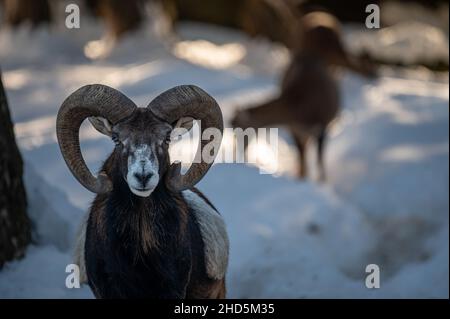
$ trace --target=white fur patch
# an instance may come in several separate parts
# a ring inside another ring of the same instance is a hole
[[[80,284],[84,284],[87,283],[87,276],[85,262],[85,249],[86,229],[89,216],[89,211],[83,218],[82,222],[79,227],[77,234],[73,259],[74,259],[73,263],[79,266],[80,274]]]
[[[150,196],[153,191],[153,188],[149,190],[143,191],[137,190],[131,187],[130,186],[130,191],[136,195],[142,197],[146,197]]]
[[[228,266],[229,248],[229,241],[224,220],[206,201],[194,192],[187,190],[182,192],[183,196],[190,207],[194,210],[200,229],[204,244],[205,254],[205,263],[208,276],[213,279],[222,279],[225,275]]]
[[[212,279],[218,280],[224,278],[228,266],[229,248],[229,241],[224,221],[222,217],[196,193],[189,190],[181,192],[184,198],[195,213],[196,218],[199,225],[204,244],[205,254],[205,260],[207,275]],[[83,220],[78,232],[74,256],[74,263],[79,265],[80,273],[80,283],[87,283],[87,278],[84,254],[86,230],[89,213],[87,213]]]
[[[158,166],[159,166],[158,160],[156,156],[152,155],[153,150],[146,144],[143,144],[136,147],[132,147],[132,154],[128,158],[128,171],[126,179],[130,189],[135,195],[142,197],[148,197],[153,191],[159,182]],[[140,174],[151,174],[152,176],[146,184],[142,185],[140,181],[135,177],[135,173]]]

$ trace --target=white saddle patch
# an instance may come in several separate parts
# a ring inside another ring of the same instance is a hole
[[[224,278],[228,266],[229,248],[229,241],[224,221],[222,217],[202,198],[194,192],[188,190],[181,192],[188,205],[195,213],[196,218],[199,225],[204,244],[205,254],[205,264],[208,277],[218,280]],[[76,244],[74,254],[74,263],[78,265],[80,270],[80,284],[87,283],[87,278],[84,253],[86,234],[86,230],[89,214],[88,212],[83,219],[77,234]]]
[[[85,262],[85,257],[84,252],[85,248],[86,230],[88,220],[89,216],[89,211],[83,218],[82,222],[79,227],[76,240],[73,259],[74,264],[78,265],[79,267],[80,279],[79,277],[80,284],[87,284],[87,276]]]
[[[197,193],[187,190],[182,192],[183,196],[190,207],[194,210],[197,221],[200,227],[201,235],[203,239],[205,252],[205,260],[207,275],[213,279],[220,279],[224,278],[228,266],[229,246],[229,242],[225,224],[223,218],[202,198]]]

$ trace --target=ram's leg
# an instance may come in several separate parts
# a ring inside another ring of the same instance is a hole
[[[297,176],[301,178],[306,178],[308,174],[308,170],[306,156],[306,149],[308,141],[309,136],[305,133],[298,130],[292,130],[294,141],[297,147],[299,154],[299,164],[298,169]]]
[[[209,292],[207,297],[205,298],[214,299],[225,299],[226,297],[226,293],[225,278],[224,278],[220,280],[216,280],[215,283],[210,286]]]
[[[225,278],[215,280],[207,278],[204,278],[194,284],[194,286],[188,288],[186,299],[222,299],[226,298],[226,293]]]
[[[87,278],[85,262],[85,255],[86,229],[89,216],[89,212],[85,214],[77,232],[76,241],[74,252],[73,260],[74,264],[78,265],[80,272],[80,283],[83,284],[87,283]]]
[[[325,181],[326,179],[326,175],[324,163],[324,151],[327,133],[326,132],[326,128],[325,128],[321,130],[317,139],[318,162],[319,170],[319,180],[321,181]]]

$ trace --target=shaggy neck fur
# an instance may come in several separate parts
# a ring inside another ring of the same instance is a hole
[[[186,227],[187,217],[187,209],[179,194],[169,191],[162,180],[149,197],[141,197],[137,196],[131,192],[128,185],[120,174],[116,174],[113,178],[113,190],[108,199],[107,204],[108,218],[113,222],[112,229],[121,240],[125,243],[135,243],[137,257],[142,254],[148,254],[151,249],[160,250],[164,244],[180,240],[177,235],[184,233]]]
[[[106,298],[126,297],[131,298],[182,298],[186,293],[186,287],[192,265],[191,238],[194,227],[192,218],[188,218],[188,209],[180,194],[172,192],[166,188],[162,179],[151,195],[145,198],[134,195],[118,169],[114,169],[112,163],[108,160],[103,169],[111,178],[113,182],[113,192],[97,196],[93,203],[87,229],[85,252],[86,260],[86,268],[89,284],[97,297]]]

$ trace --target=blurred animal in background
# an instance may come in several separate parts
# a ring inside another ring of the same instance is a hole
[[[106,27],[106,36],[117,39],[128,32],[136,30],[142,25],[145,13],[144,6],[147,0],[75,0],[74,3],[80,6],[83,15],[85,7],[94,17],[102,19]],[[5,24],[15,27],[25,23],[30,23],[33,28],[43,24],[50,24],[54,22],[56,13],[65,11],[58,8],[65,3],[61,2],[52,2],[48,0],[0,0],[4,13]],[[64,17],[62,14],[59,18]]]
[[[52,20],[50,4],[48,0],[0,0],[0,4],[2,4],[4,8],[4,19],[5,23],[14,27],[19,25],[23,23],[30,23],[34,27],[44,24],[50,24]]]
[[[89,14],[95,18],[101,20],[105,27],[104,33],[100,39],[89,42],[85,49],[86,55],[90,58],[100,58],[108,56],[115,46],[117,41],[125,35],[139,29],[142,25],[146,16],[145,5],[153,0],[76,0],[72,2],[76,4],[80,7],[81,20]],[[24,24],[30,24],[33,30],[42,25],[50,25],[64,17],[64,8],[61,6],[69,4],[62,1],[36,0],[0,0],[0,4],[2,8],[5,24],[14,28]],[[57,14],[61,12],[59,16]]]
[[[212,163],[202,160],[192,164],[185,174],[180,173],[181,163],[171,164],[168,151],[171,133],[174,127],[191,127],[185,118],[193,118],[201,120],[202,131],[213,128],[223,132],[223,120],[220,108],[214,99],[198,87],[185,85],[173,88],[161,94],[150,103],[147,108],[137,108],[135,104],[120,92],[106,86],[97,84],[82,87],[67,98],[59,110],[57,120],[57,137],[62,154],[71,172],[84,187],[97,194],[79,233],[75,262],[80,266],[81,279],[87,280],[95,296],[99,298],[225,298],[225,276],[228,260],[228,238],[223,219],[204,195],[193,187],[208,171]],[[78,132],[81,124],[88,117],[95,128],[112,139],[117,146],[105,162],[97,178],[92,175],[82,157]],[[202,140],[198,151],[201,155],[206,145],[219,148],[221,140]]]
[[[259,105],[243,109],[236,113],[232,122],[233,127],[247,128],[251,127],[255,128],[273,126],[286,126],[292,135],[299,153],[299,163],[298,176],[304,179],[308,174],[308,170],[306,158],[306,150],[309,140],[314,139],[317,143],[317,155],[319,171],[319,180],[326,180],[326,174],[324,164],[324,151],[328,127],[338,114],[340,103],[338,85],[333,69],[337,67],[343,67],[363,75],[371,77],[375,75],[375,69],[372,64],[353,56],[345,49],[341,39],[339,23],[336,18],[326,12],[313,12],[305,15],[300,19],[297,28],[295,45],[292,51],[292,61],[285,72],[282,80],[280,94],[274,99]]]
[[[130,0],[126,1],[120,0],[85,0],[85,4],[89,12],[96,18],[100,19],[104,24],[106,28],[102,36],[99,40],[94,40],[87,43],[84,49],[85,55],[92,59],[104,58],[110,55],[116,44],[123,36],[138,30],[142,26],[145,17],[144,4],[144,0]]]
[[[144,19],[144,0],[129,0],[125,1],[121,0],[85,0],[86,6],[93,15],[102,19],[107,27],[107,35],[112,38],[119,38],[127,32],[130,32],[138,29],[141,25]]]
[[[296,36],[298,41],[294,42],[293,52],[294,56],[301,52],[304,54],[314,55],[323,62],[332,67],[341,67],[367,77],[376,77],[376,66],[371,62],[367,56],[356,56],[352,54],[346,49],[342,39],[341,26],[338,20],[331,14],[321,11],[307,13],[300,19],[297,28]]]

